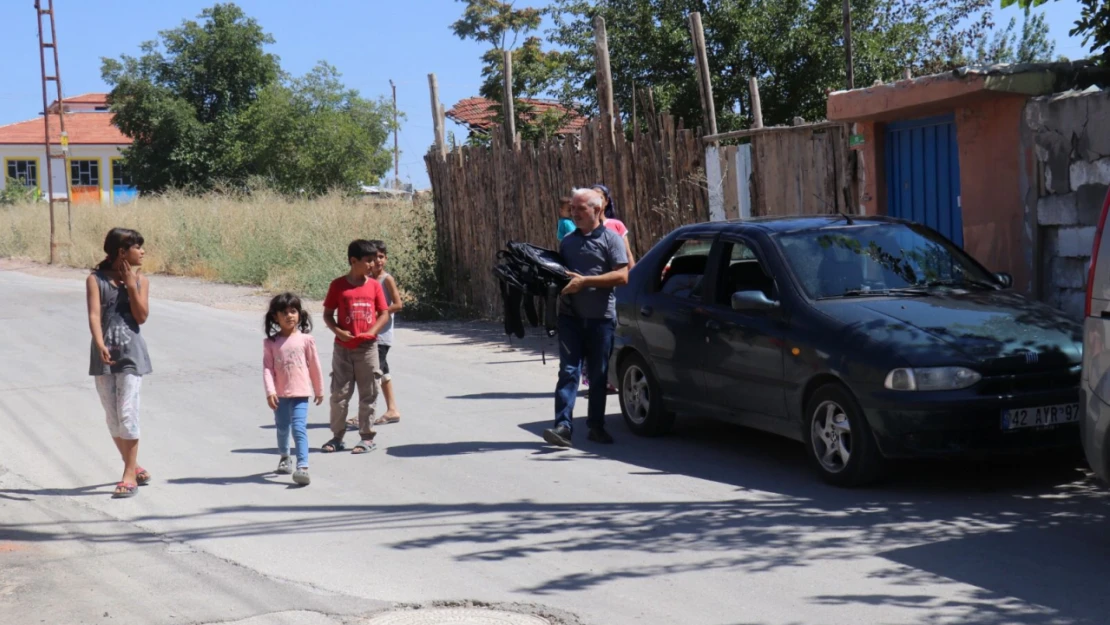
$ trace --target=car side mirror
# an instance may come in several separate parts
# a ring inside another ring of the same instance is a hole
[[[1011,274],[1004,272],[1000,272],[995,274],[996,280],[1005,288],[1011,288],[1013,285],[1013,278]]]
[[[762,291],[756,290],[740,291],[733,294],[731,298],[732,309],[739,312],[744,311],[769,310],[779,309],[779,302],[770,300]]]

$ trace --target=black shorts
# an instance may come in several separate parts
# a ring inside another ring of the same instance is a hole
[[[391,345],[378,344],[379,366],[383,375],[388,375],[390,372],[387,357]]]

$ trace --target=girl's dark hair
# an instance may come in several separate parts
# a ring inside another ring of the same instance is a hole
[[[608,187],[602,184],[595,184],[592,188],[595,190],[601,191],[606,200],[605,217],[608,219],[616,219],[615,209],[615,205],[613,201]]]
[[[113,228],[106,236],[103,249],[107,257],[97,265],[96,269],[102,271],[112,270],[120,251],[126,251],[137,245],[141,247],[144,243],[144,238],[138,231],[125,228]]]
[[[274,297],[271,301],[265,318],[264,327],[267,338],[273,340],[280,331],[280,326],[277,321],[277,314],[289,308],[295,308],[298,312],[299,318],[298,329],[303,333],[310,333],[312,329],[312,323],[309,313],[304,310],[300,298],[293,293],[285,292]]]

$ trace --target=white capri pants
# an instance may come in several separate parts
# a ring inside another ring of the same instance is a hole
[[[139,423],[140,391],[142,383],[142,376],[129,373],[118,373],[106,375],[94,376],[96,387],[105,410],[107,426],[112,437],[128,440],[139,440],[140,430]]]

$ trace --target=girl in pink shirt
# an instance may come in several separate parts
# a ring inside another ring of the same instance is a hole
[[[278,448],[281,456],[276,474],[293,474],[293,481],[301,486],[309,484],[308,461],[307,415],[309,397],[314,397],[317,406],[323,402],[322,372],[314,338],[310,333],[312,328],[311,320],[298,297],[291,293],[282,293],[271,300],[264,327],[267,337],[263,342],[263,378],[268,404],[274,411]],[[290,428],[296,447],[296,471],[292,467],[289,452]]]
[[[630,271],[635,263],[634,257],[628,239],[629,231],[624,223],[616,217],[615,206],[608,187],[602,184],[595,184],[592,188],[597,191],[601,192],[604,198],[604,209],[602,215],[601,222],[607,229],[611,230],[620,236],[624,243],[628,260],[628,267]],[[584,361],[582,367],[582,382],[583,386],[589,387],[588,374]],[[608,392],[613,395],[617,390],[609,383]]]

